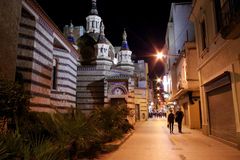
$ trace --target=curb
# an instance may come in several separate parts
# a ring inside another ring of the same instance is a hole
[[[107,152],[111,152],[117,149],[134,133],[134,130],[131,130],[129,133],[125,134],[123,138],[118,140],[112,141],[114,142],[109,142],[104,144],[104,148],[105,148]]]

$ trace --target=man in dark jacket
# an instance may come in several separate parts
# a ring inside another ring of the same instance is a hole
[[[179,108],[179,109],[176,113],[176,119],[175,119],[178,124],[178,129],[179,133],[182,133],[182,121],[184,114],[181,110],[181,108]]]
[[[174,119],[174,114],[172,112],[174,111],[170,110],[170,114],[168,116],[168,123],[170,131],[170,134],[173,133]]]

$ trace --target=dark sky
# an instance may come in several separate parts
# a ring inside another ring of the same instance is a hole
[[[124,29],[125,27],[128,35],[127,37],[129,46],[138,59],[143,59],[149,63],[149,69],[151,77],[160,76],[163,72],[163,66],[162,62],[156,62],[156,58],[152,56],[156,52],[157,48],[159,51],[164,44],[164,40],[166,29],[168,19],[171,5],[172,2],[188,2],[192,0],[97,0],[97,6],[99,15],[103,20],[105,27],[105,33],[107,38],[111,41],[114,46],[121,46],[123,28]],[[36,0],[42,7],[49,16],[56,24],[62,31],[64,25],[69,24],[71,19],[74,25],[81,25],[86,26],[86,21],[85,19],[88,15],[90,11],[91,7],[91,0]]]

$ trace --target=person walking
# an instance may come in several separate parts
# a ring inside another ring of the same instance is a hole
[[[167,118],[170,131],[170,134],[173,134],[173,131],[174,127],[173,129],[174,125],[174,114],[171,112],[173,112],[171,108],[170,113],[168,116],[168,118]]]
[[[176,117],[175,120],[178,124],[178,129],[179,133],[182,133],[182,120],[184,116],[184,114],[181,110],[181,109],[180,107],[176,113]]]

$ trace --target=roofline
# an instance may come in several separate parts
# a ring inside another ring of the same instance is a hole
[[[79,58],[79,56],[78,52],[73,46],[64,36],[62,32],[54,22],[41,7],[36,1],[37,0],[24,0],[26,3],[27,4],[38,14],[38,16],[42,18],[54,32],[54,34],[55,32],[57,36],[58,35],[61,40],[68,46],[71,51],[71,52],[69,53],[74,54],[75,58]]]
[[[183,5],[192,4],[192,2],[176,2],[178,3],[175,2],[171,4],[179,5]]]
[[[173,9],[173,6],[180,5],[192,5],[192,2],[182,2],[174,3],[176,2],[172,3],[171,4],[170,13],[168,21],[169,22],[171,17],[172,17],[173,10],[172,12]]]

